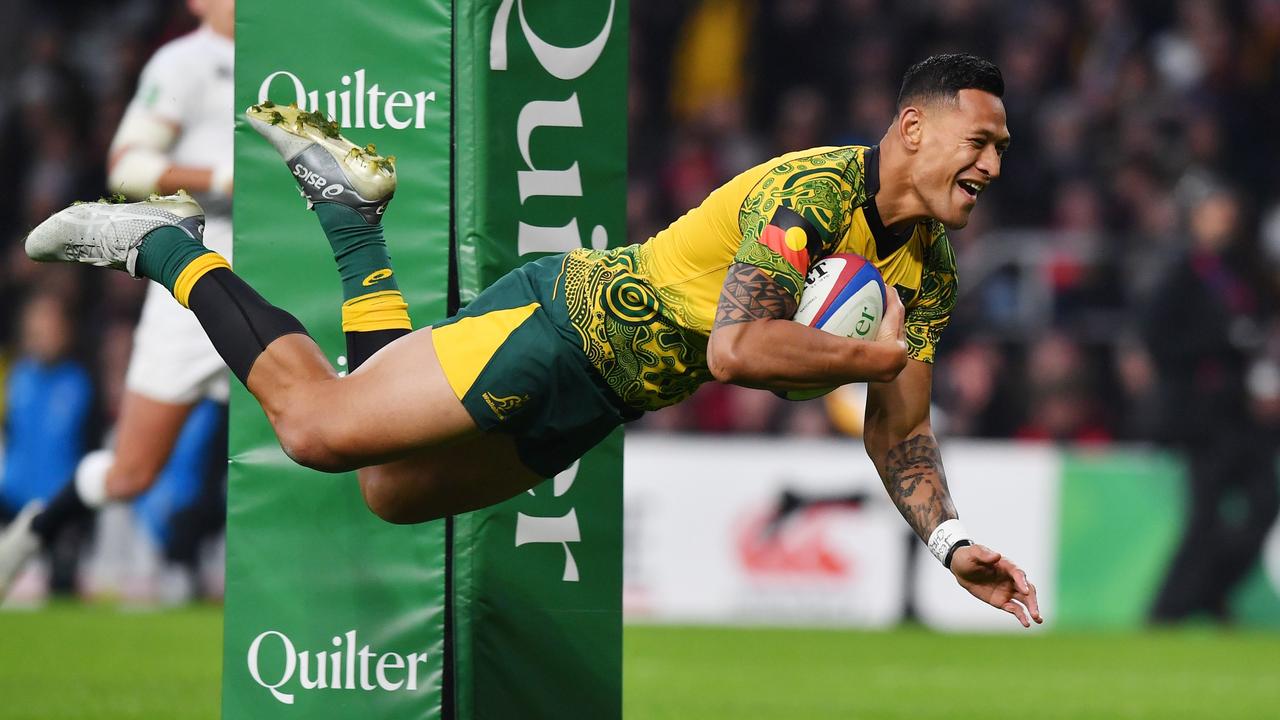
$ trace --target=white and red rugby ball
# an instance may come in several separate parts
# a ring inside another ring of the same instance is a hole
[[[818,261],[808,273],[794,321],[840,336],[868,340],[875,338],[886,306],[886,288],[881,274],[871,262],[856,254],[837,253]],[[805,400],[825,395],[836,388],[788,391],[781,395],[790,400]]]

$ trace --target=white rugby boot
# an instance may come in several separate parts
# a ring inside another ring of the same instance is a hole
[[[126,271],[135,278],[138,249],[144,237],[153,230],[165,226],[176,226],[199,242],[203,242],[204,214],[198,203],[185,191],[179,190],[176,194],[165,196],[153,195],[147,200],[130,204],[109,200],[75,203],[47,219],[28,234],[24,245],[28,256],[40,262],[79,262]]]
[[[0,601],[5,598],[14,579],[27,562],[39,552],[41,545],[40,539],[31,529],[32,520],[43,510],[43,503],[34,499],[26,505],[12,522],[0,532]]]
[[[348,206],[360,213],[368,224],[378,224],[396,189],[395,157],[378,155],[374,145],[357,146],[342,136],[338,124],[318,111],[304,112],[294,106],[283,106],[265,101],[245,111],[251,126],[269,141],[286,162],[310,208],[317,202],[334,202]]]

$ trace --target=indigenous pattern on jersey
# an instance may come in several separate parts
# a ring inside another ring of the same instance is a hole
[[[590,361],[627,405],[642,409],[657,409],[682,400],[710,378],[705,352],[728,267],[735,262],[757,266],[798,300],[807,272],[814,262],[833,253],[855,253],[868,258],[899,293],[907,309],[906,330],[909,358],[932,363],[939,336],[949,321],[956,297],[955,259],[943,226],[935,221],[922,222],[897,235],[882,224],[873,199],[879,185],[878,149],[849,146],[820,148],[785,155],[748,170],[711,193],[705,201],[644,244],[607,251],[576,250],[564,258],[561,276],[570,320]]]
[[[676,309],[666,306],[646,277],[640,246],[634,245],[607,252],[581,250],[569,253],[562,264],[562,286],[570,322],[579,335],[584,353],[608,384],[627,405],[640,409],[655,409],[676,403],[690,395],[696,387],[712,378],[706,362],[707,334],[681,326],[667,315]]]

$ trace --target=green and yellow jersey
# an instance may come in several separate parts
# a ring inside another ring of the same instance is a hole
[[[680,402],[711,377],[706,361],[706,348],[728,267],[737,262],[757,266],[798,300],[811,264],[833,253],[855,253],[871,260],[889,285],[897,288],[907,310],[905,327],[910,358],[932,363],[939,336],[949,321],[956,297],[955,259],[943,226],[935,221],[917,223],[909,232],[894,234],[882,224],[873,200],[879,183],[877,147],[821,147],[785,155],[745,171],[709,195],[706,200],[645,243],[607,251],[578,250],[565,256],[560,276],[571,323],[590,362],[627,406],[649,410]]]

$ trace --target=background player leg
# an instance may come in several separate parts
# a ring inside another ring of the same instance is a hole
[[[7,557],[0,560],[0,596],[14,571],[41,547],[49,548],[67,527],[83,519],[107,501],[132,498],[149,488],[167,459],[191,407],[157,402],[129,391],[122,405],[117,447],[114,453],[103,451],[91,453],[78,464],[74,478],[70,478],[46,506],[30,519],[29,532],[36,541],[13,546],[23,548],[22,557]]]
[[[0,541],[0,598],[4,595],[13,576],[25,562],[42,548],[51,548],[68,528],[82,521],[108,501],[129,500],[148,490],[166,463],[193,405],[160,402],[129,390],[125,395],[117,428],[117,443],[114,451],[101,450],[90,453],[79,462],[75,473],[45,507],[29,519],[29,525],[9,527]]]
[[[97,451],[86,456],[79,464],[75,474],[52,499],[47,507],[31,520],[31,529],[43,547],[49,547],[66,526],[95,511],[107,501],[131,499],[150,488],[159,472],[164,466],[193,404],[162,403],[130,391],[125,394],[117,427],[117,443],[114,451]]]
[[[203,587],[200,581],[200,551],[203,544],[221,534],[226,524],[226,485],[229,430],[227,420],[227,406],[221,404],[215,433],[205,450],[205,459],[200,474],[200,489],[197,498],[170,518],[170,533],[164,548],[165,558],[171,569],[178,568],[192,581],[192,591],[208,594],[211,588]]]
[[[194,403],[180,404],[161,402],[134,392],[126,392],[122,405],[113,462],[105,477],[105,496],[108,501],[129,500],[149,489],[166,463],[188,416],[194,407]]]

